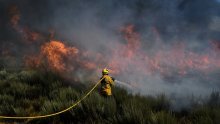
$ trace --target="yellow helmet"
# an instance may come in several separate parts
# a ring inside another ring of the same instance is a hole
[[[105,68],[105,69],[102,70],[102,74],[105,75],[109,73],[109,70]]]

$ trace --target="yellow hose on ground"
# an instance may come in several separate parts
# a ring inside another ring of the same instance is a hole
[[[82,97],[75,103],[73,104],[69,107],[65,109],[58,112],[45,115],[28,116],[0,116],[0,119],[34,119],[45,118],[55,116],[63,113],[67,111],[68,111],[76,106],[83,101],[86,97],[92,93],[92,92],[98,85],[102,80],[103,78],[101,79],[93,86],[91,90]]]

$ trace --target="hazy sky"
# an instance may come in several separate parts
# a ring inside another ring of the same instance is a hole
[[[113,58],[119,63],[127,63],[128,67],[119,75],[115,77],[122,81],[139,83],[141,93],[146,94],[152,94],[165,93],[183,98],[185,96],[193,94],[200,95],[206,95],[213,91],[219,91],[220,87],[219,78],[219,68],[216,63],[220,60],[219,52],[220,44],[220,0],[126,0],[0,0],[0,27],[1,57],[7,54],[6,49],[12,57],[8,57],[4,64],[15,65],[22,61],[25,56],[29,55],[38,54],[43,43],[49,42],[50,38],[63,41],[68,44],[82,48],[85,50],[103,54],[107,58]],[[140,47],[141,54],[145,54],[151,59],[155,59],[156,56],[162,55],[158,60],[160,66],[169,72],[165,75],[160,72],[155,71],[154,75],[148,76],[144,75],[139,66],[150,67],[151,61],[143,62],[143,56],[138,53],[132,60],[119,55],[115,56],[111,51],[127,43],[120,31],[121,28],[130,24],[134,25],[134,31],[139,34],[141,46]],[[201,72],[193,68],[189,68],[186,75],[182,77],[176,73],[179,71],[178,64],[180,60],[193,59],[192,63],[198,66],[196,58],[201,59],[203,55],[207,55],[204,61],[205,63],[207,58],[211,64],[208,64],[208,68],[215,69],[207,73]],[[41,37],[34,40],[34,35],[30,35],[31,32],[39,33]],[[9,61],[13,56],[17,61]],[[125,64],[121,64],[120,67],[125,67]],[[179,49],[173,47],[180,45]],[[216,47],[213,49],[213,42]],[[173,56],[172,63],[170,56]],[[92,56],[89,60],[95,59]],[[181,55],[177,56],[178,51]]]

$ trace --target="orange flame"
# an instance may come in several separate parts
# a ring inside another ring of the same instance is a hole
[[[8,10],[10,21],[10,25],[11,23],[12,28],[20,34],[21,34],[21,35],[23,39],[26,43],[30,43],[34,41],[41,40],[42,38],[42,34],[38,32],[32,30],[26,26],[27,27],[24,27],[19,24],[21,15],[19,9],[16,5],[13,5],[9,6]]]
[[[35,69],[40,67],[42,63],[42,61],[40,60],[42,60],[40,56],[26,56],[24,57],[25,61],[25,66],[29,68],[34,68]]]
[[[136,32],[135,31],[135,26],[130,24],[125,27],[123,27],[122,26],[121,31],[123,35],[125,40],[126,40],[127,44],[123,45],[124,44],[118,44],[116,48],[112,50],[112,55],[111,59],[110,59],[107,67],[111,69],[113,74],[117,74],[121,72],[126,70],[129,65],[131,61],[127,61],[125,60],[130,60],[135,57],[138,52],[139,52],[140,46],[140,37],[138,33]]]
[[[67,68],[67,64],[65,62],[65,58],[66,60],[69,56],[70,58],[76,56],[78,52],[78,49],[74,47],[69,47],[65,46],[62,42],[58,41],[51,41],[51,42],[44,44],[41,48],[41,54],[47,58],[48,63],[50,67],[51,68],[57,71],[62,71],[70,69],[73,69],[71,68]]]
[[[32,32],[29,28],[25,27],[27,28],[23,28],[23,37],[28,43],[32,43],[31,42],[39,40],[41,38],[41,34],[37,32],[33,31]]]
[[[90,51],[82,50],[86,52],[79,52],[79,49],[75,47],[70,47],[66,45],[60,41],[51,41],[42,45],[40,57],[38,57],[41,61],[45,60],[50,69],[61,72],[66,71],[71,71],[78,68],[87,70],[88,71],[99,71],[100,73],[100,68],[108,67],[111,71],[111,74],[116,75],[122,72],[128,72],[132,73],[132,71],[138,72],[144,75],[149,75],[153,74],[158,73],[164,76],[168,75],[178,75],[183,76],[187,74],[192,70],[203,72],[207,72],[213,69],[220,68],[220,60],[219,56],[214,56],[207,53],[200,54],[187,50],[184,44],[176,44],[168,48],[164,47],[155,51],[154,53],[149,54],[145,51],[140,48],[141,44],[140,35],[135,30],[134,25],[129,25],[121,29],[124,38],[127,43],[125,44],[119,42],[116,48],[112,49],[111,53],[107,55],[104,53],[95,53]],[[37,66],[39,63],[35,57],[29,60],[34,60]],[[166,46],[161,43],[160,46]]]
[[[10,23],[14,29],[18,29],[18,24],[20,20],[20,12],[17,6],[15,5],[11,5],[10,7],[9,5],[8,11],[10,18]]]
[[[121,30],[123,34],[126,41],[127,41],[127,46],[126,44],[125,49],[124,54],[128,57],[133,57],[135,53],[140,47],[140,37],[138,33],[134,31],[134,25],[130,25],[132,24],[129,25],[125,27],[121,29],[123,30]]]

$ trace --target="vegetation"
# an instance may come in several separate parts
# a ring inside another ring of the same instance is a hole
[[[48,118],[40,119],[18,120],[0,119],[0,123],[13,123],[50,124],[54,124],[89,123],[115,123],[160,124],[218,124],[220,121],[220,94],[217,92],[212,93],[208,102],[204,104],[196,105],[190,109],[176,112],[170,109],[170,102],[165,95],[160,95],[157,97],[144,96],[128,94],[125,90],[115,87],[113,91],[115,95],[111,98],[105,98],[99,95],[98,90],[93,93],[79,105],[71,110],[60,115]],[[66,83],[69,82],[60,77],[56,74],[50,72],[30,71],[9,72],[5,70],[0,70],[0,115],[23,116],[42,115],[59,111],[69,106],[80,98],[89,88],[88,86],[80,86],[75,83]]]

